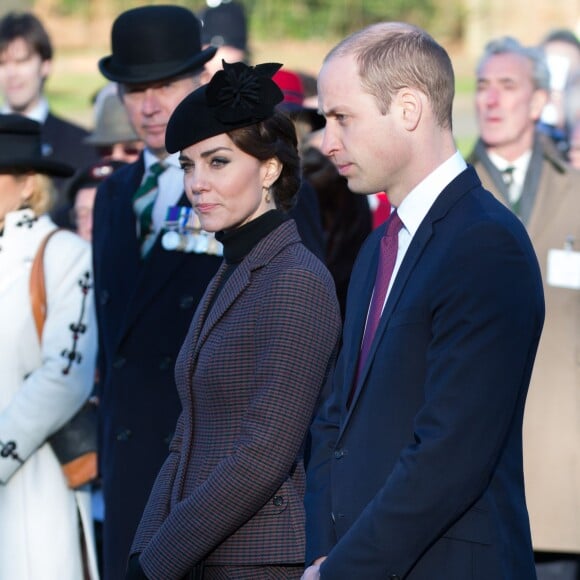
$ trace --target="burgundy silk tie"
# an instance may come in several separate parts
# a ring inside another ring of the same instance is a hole
[[[347,405],[349,407],[353,397],[358,383],[358,378],[368,356],[379,323],[396,260],[398,251],[398,234],[403,225],[395,209],[390,217],[386,227],[386,231],[380,242],[380,252],[375,283],[358,362],[355,380],[351,389]]]

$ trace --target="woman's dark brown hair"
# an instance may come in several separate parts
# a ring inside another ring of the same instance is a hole
[[[263,121],[249,126],[236,129],[228,133],[235,145],[246,153],[262,161],[276,157],[282,163],[283,168],[279,177],[271,188],[273,198],[278,208],[284,211],[288,211],[295,205],[297,193],[301,182],[300,169],[300,160],[297,148],[297,139],[294,124],[284,113],[276,111],[273,116]]]

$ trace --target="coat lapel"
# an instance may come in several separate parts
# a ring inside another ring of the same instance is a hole
[[[142,312],[154,298],[157,293],[166,285],[174,273],[181,267],[185,267],[187,260],[187,254],[183,252],[164,250],[161,244],[162,233],[159,234],[146,260],[141,260],[134,226],[132,231],[137,251],[137,272],[133,296],[129,303],[125,327],[125,331],[136,321]],[[187,197],[183,194],[176,205],[188,205]],[[135,223],[135,217],[132,222]]]
[[[349,295],[356,296],[356,300],[349,301],[347,308],[347,317],[344,330],[345,340],[343,344],[345,365],[345,376],[344,387],[345,391],[343,399],[346,402],[355,379],[359,355],[369,307],[373,291],[378,263],[379,249],[380,240],[384,234],[386,225],[384,223],[372,233],[368,241],[369,247],[365,249],[365,256],[361,255],[359,259],[364,260],[360,269],[353,273],[349,289]]]
[[[142,160],[127,168],[127,174],[122,173],[123,180],[118,182],[119,176],[112,176],[111,181],[112,185],[105,182],[100,186],[98,195],[101,196],[101,187],[104,200],[103,222],[98,227],[104,231],[94,237],[100,241],[95,246],[94,258],[100,260],[99,267],[102,278],[100,286],[107,289],[108,293],[118,298],[115,302],[115,326],[110,339],[120,341],[126,327],[127,307],[135,291],[135,283],[139,275],[140,261],[138,244],[136,238],[135,218],[129,193],[137,187],[143,171]],[[125,172],[124,168],[119,172]]]
[[[267,264],[281,251],[291,244],[301,242],[294,220],[288,220],[281,225],[259,242],[242,261],[220,289],[221,281],[227,267],[224,263],[209,286],[194,316],[190,333],[191,364],[188,370],[191,378],[200,351],[211,332],[240,296],[251,283],[253,273]],[[214,295],[219,289],[219,293],[214,300]]]
[[[399,269],[388,297],[368,356],[364,366],[361,370],[354,396],[341,429],[341,435],[359,399],[361,390],[367,380],[377,349],[412,273],[419,263],[422,255],[434,234],[434,223],[442,219],[461,196],[474,187],[481,184],[472,168],[463,172],[443,190],[421,223],[412,240]],[[360,345],[370,298],[370,291],[363,305],[364,312],[358,318],[361,328],[357,344],[354,340],[351,349],[357,349],[352,355],[349,361],[349,386],[354,379]],[[378,244],[375,244],[374,258],[372,263],[376,272],[376,262],[378,258]]]

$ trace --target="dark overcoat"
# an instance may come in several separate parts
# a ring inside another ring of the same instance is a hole
[[[98,190],[94,211],[93,248],[97,317],[99,328],[99,358],[101,410],[101,443],[100,453],[106,514],[104,528],[104,575],[107,580],[123,579],[131,542],[155,478],[167,454],[180,408],[173,376],[175,361],[198,303],[222,259],[215,256],[163,250],[159,237],[146,260],[141,260],[131,196],[140,184],[144,170],[142,160],[121,169],[104,182]],[[179,205],[189,205],[183,195]]]
[[[220,269],[198,309],[177,362],[176,381],[183,408],[169,456],[158,477],[131,551],[141,553],[140,562],[149,578],[180,579],[201,559],[209,565],[272,565],[301,564],[304,560],[304,470],[300,452],[322,384],[333,362],[340,331],[340,315],[333,282],[328,270],[302,245],[294,221],[289,219],[261,240],[239,264],[216,296],[225,268]]]

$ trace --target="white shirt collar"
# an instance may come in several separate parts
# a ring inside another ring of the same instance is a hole
[[[46,122],[47,117],[49,113],[49,106],[48,102],[45,97],[41,97],[39,102],[31,111],[26,114],[26,118],[27,117],[42,124]],[[5,103],[2,108],[1,112],[4,114],[9,114],[13,113],[12,109]]]
[[[517,201],[521,196],[528,168],[532,154],[532,150],[530,149],[522,155],[512,162],[510,162],[493,152],[488,152],[488,156],[493,165],[501,172],[510,167],[514,168],[512,175],[513,184],[510,189],[509,187],[508,196],[512,203]]]
[[[397,210],[400,218],[412,238],[435,201],[445,187],[467,168],[467,164],[459,152],[457,150],[453,155],[432,172],[412,190],[405,198]]]
[[[179,158],[179,153],[176,153],[169,155],[162,160],[157,157],[146,147],[144,150],[144,155],[145,173],[147,173],[152,165],[158,162],[162,162],[166,166],[171,166],[180,169]]]
[[[514,167],[514,173],[523,173],[525,176],[532,154],[531,148],[511,163],[494,152],[487,151],[487,153],[490,160],[497,169],[502,172],[509,167]]]

